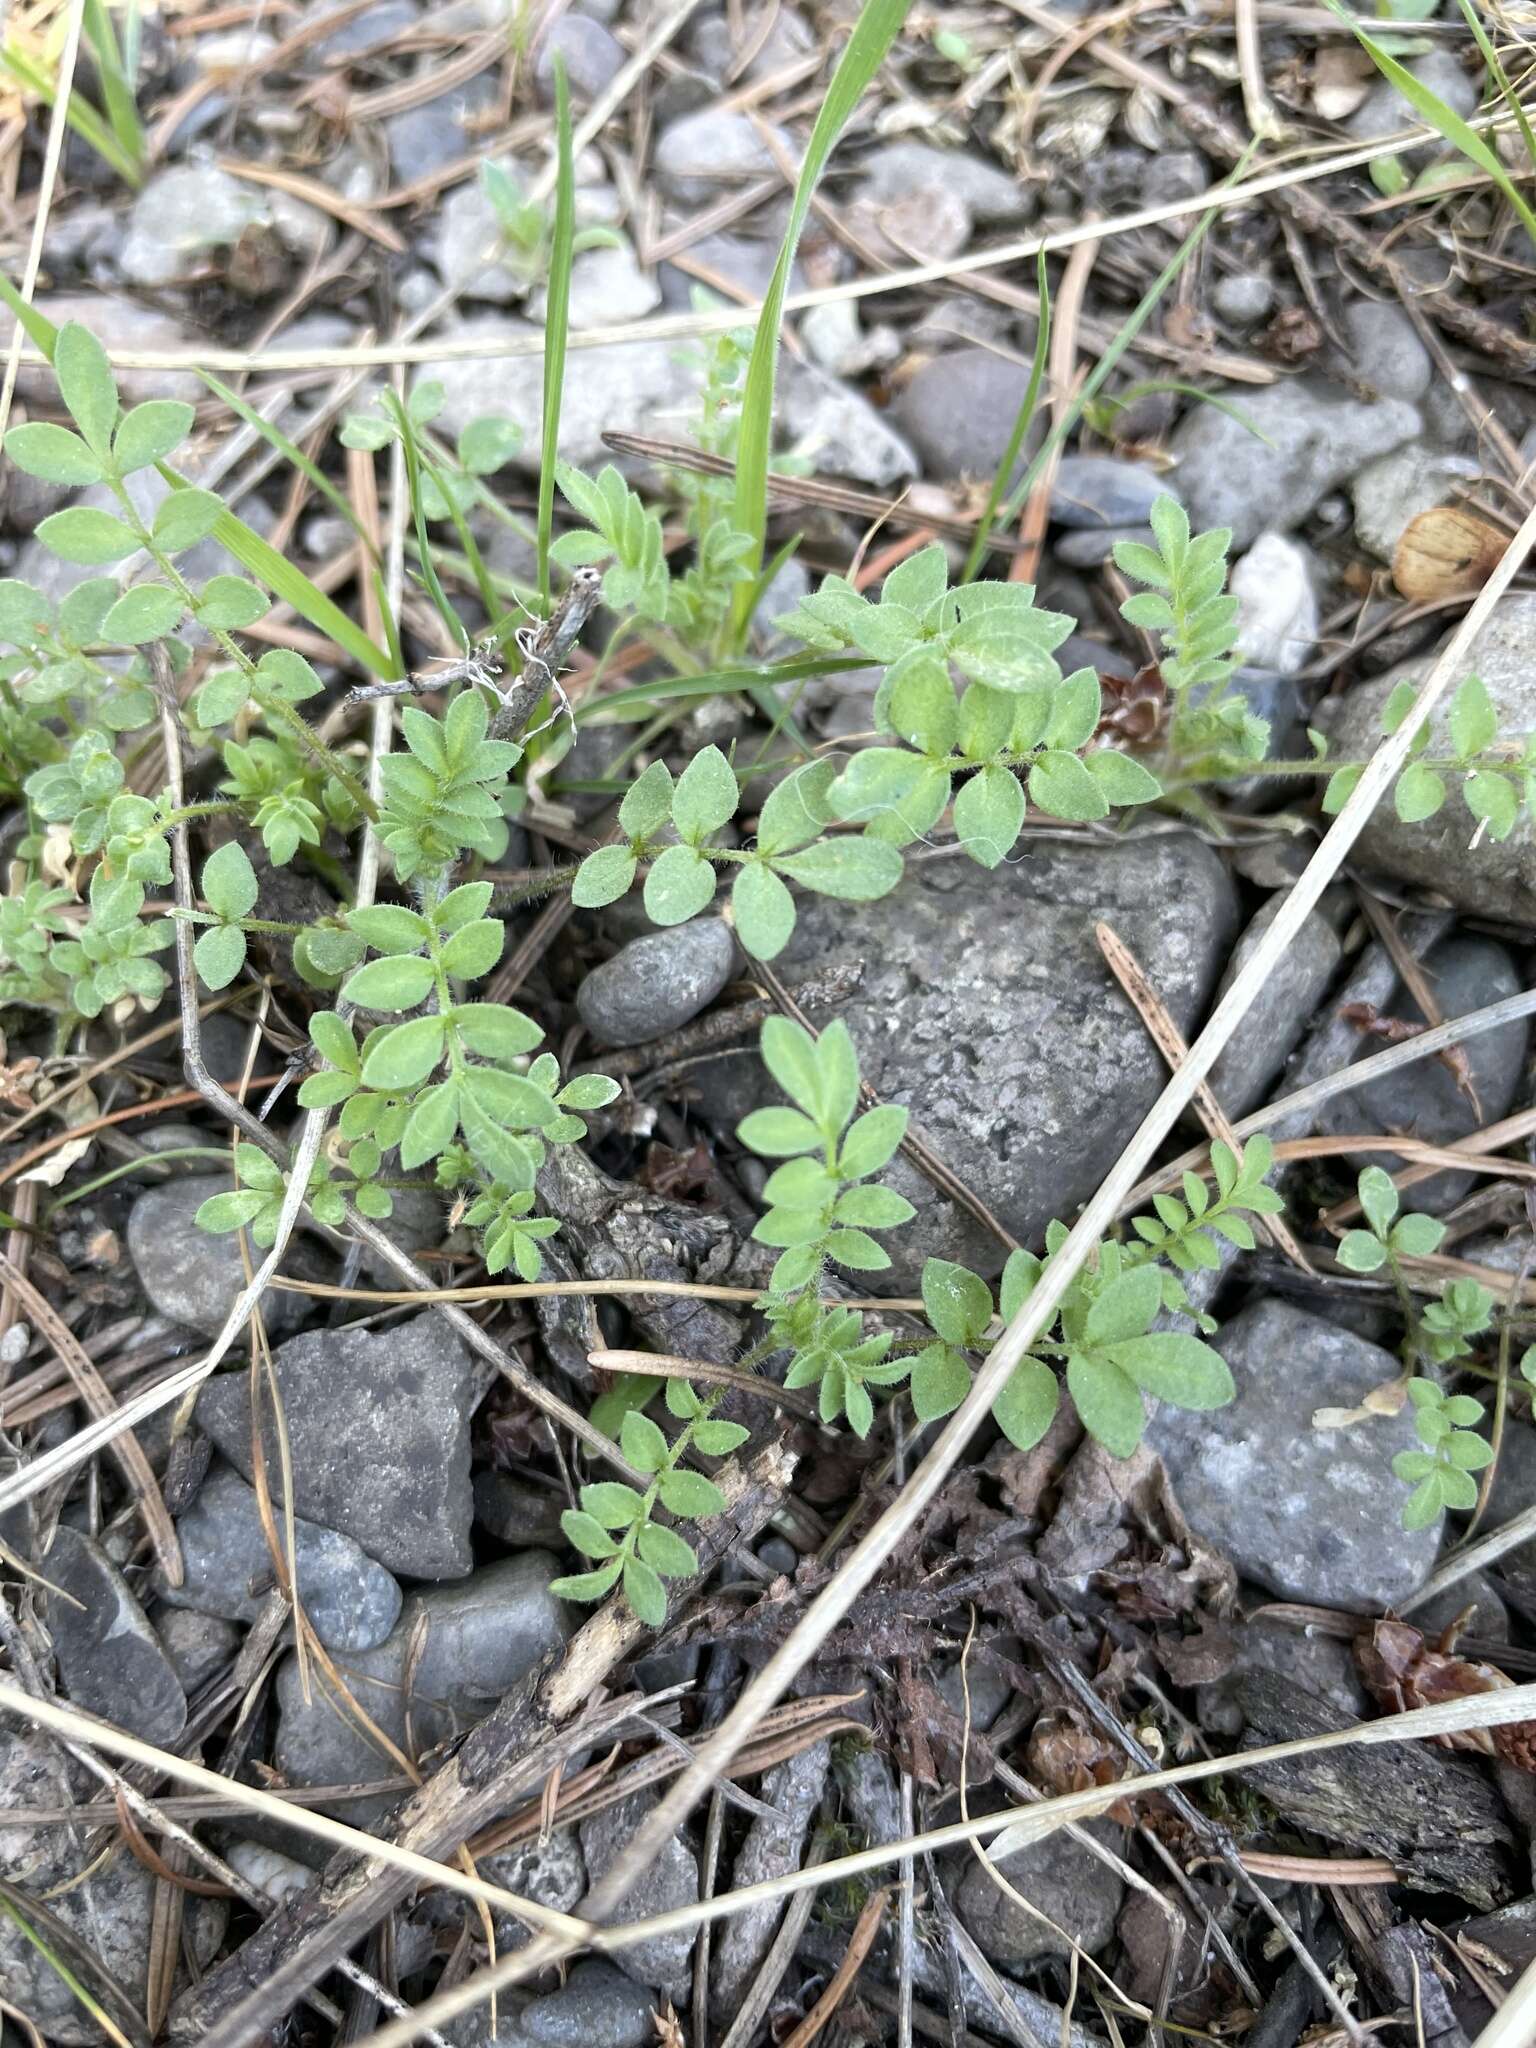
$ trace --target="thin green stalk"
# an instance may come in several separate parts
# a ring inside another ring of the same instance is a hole
[[[550,548],[552,539],[555,474],[569,324],[570,279],[574,252],[574,177],[568,85],[563,60],[555,56],[554,73],[557,150],[555,204],[546,298],[540,469],[537,512],[537,558],[541,607],[545,618],[551,611]]]
[[[71,91],[64,115],[68,124],[109,166],[125,183],[136,189],[142,184],[142,171],[125,152],[101,114],[77,91]],[[11,45],[0,46],[0,64],[29,91],[36,93],[50,109],[55,105],[57,93],[53,82],[21,52]]]
[[[780,324],[792,265],[816,184],[843,129],[903,25],[913,0],[866,0],[836,68],[811,133],[797,182],[785,234],[756,327],[743,395],[731,525],[752,542],[745,566],[755,573],[763,558],[767,516],[767,485]],[[752,582],[749,577],[732,592],[731,644],[743,648],[750,620]]]
[[[1457,1],[1499,92],[1516,120],[1532,167],[1536,169],[1536,138],[1524,107],[1510,81],[1494,46],[1469,0]]]
[[[1040,312],[1031,374],[1001,461],[994,475],[986,504],[968,551],[959,579],[961,584],[970,584],[975,578],[1011,474],[1034,415],[1047,364],[1051,321],[1049,282],[1044,250],[1037,254],[1037,290]]]
[[[155,1165],[193,1158],[212,1158],[227,1163],[230,1152],[226,1146],[188,1146],[171,1148],[126,1161],[81,1185],[49,1204],[45,1212],[45,1221],[50,1221],[58,1212],[125,1177]]]
[[[468,652],[469,635],[462,621],[449,603],[436,572],[421,486],[422,478],[421,454],[408,410],[394,391],[387,391],[382,402],[395,418],[406,469],[409,495],[423,583],[435,607],[461,651]]]

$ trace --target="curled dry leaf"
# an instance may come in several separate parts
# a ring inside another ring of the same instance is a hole
[[[1412,601],[1430,601],[1478,590],[1487,580],[1507,549],[1507,537],[1500,530],[1461,507],[1439,506],[1419,513],[1407,524],[1392,558],[1392,578],[1402,596]]]
[[[1420,1630],[1389,1616],[1355,1639],[1355,1655],[1365,1685],[1381,1704],[1393,1711],[1406,1711],[1447,1701],[1510,1688],[1515,1682],[1495,1667],[1455,1655],[1452,1649],[1458,1626],[1454,1622],[1433,1647]],[[1536,1722],[1527,1721],[1490,1728],[1447,1733],[1431,1738],[1446,1749],[1470,1751],[1497,1758],[1527,1772],[1536,1773]]]

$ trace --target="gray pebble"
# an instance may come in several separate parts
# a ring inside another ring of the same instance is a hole
[[[732,973],[736,946],[730,928],[719,918],[701,917],[636,939],[584,978],[577,993],[577,1008],[589,1032],[601,1046],[625,1046],[643,1043],[675,1030],[698,1014],[716,997]]]

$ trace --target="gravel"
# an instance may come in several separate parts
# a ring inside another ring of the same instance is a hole
[[[1208,1078],[1211,1090],[1230,1118],[1238,1118],[1273,1094],[1273,1086],[1331,985],[1342,959],[1342,943],[1331,921],[1319,911],[1310,913],[1215,1062]],[[1244,967],[1284,904],[1284,893],[1277,893],[1261,908],[1240,938],[1215,994],[1218,1002]]]
[[[1262,532],[1232,571],[1228,590],[1239,599],[1239,646],[1245,663],[1283,675],[1296,674],[1314,655],[1321,625],[1310,552],[1278,532]]]
[[[978,346],[949,350],[919,367],[891,408],[892,421],[919,456],[926,476],[944,482],[967,476],[990,481],[1002,462],[1017,414],[1030,382],[1028,366]],[[1033,427],[1009,482],[1016,482],[1040,436]]]
[[[1481,465],[1471,457],[1439,451],[1419,443],[1411,443],[1365,466],[1351,482],[1356,537],[1361,546],[1385,562],[1391,562],[1405,529],[1416,516],[1433,507],[1454,501],[1460,488],[1481,474]]]
[[[1140,465],[1102,456],[1067,456],[1059,462],[1051,493],[1049,515],[1054,524],[1072,529],[1121,528],[1145,524],[1153,506],[1162,495],[1178,498],[1177,484]]]
[[[680,1836],[674,1834],[658,1857],[637,1877],[621,1906],[611,1915],[610,1924],[622,1925],[695,1904],[700,1896],[697,1858]],[[615,1952],[620,1968],[634,1980],[666,1995],[677,2007],[687,2004],[691,1989],[691,1960],[696,1930],[683,1928],[633,1943]],[[597,1885],[656,1803],[652,1794],[641,1792],[580,1824],[581,1843],[591,1884]]]
[[[213,1236],[194,1225],[196,1212],[207,1198],[229,1191],[229,1176],[194,1175],[147,1188],[136,1197],[126,1226],[127,1248],[142,1286],[156,1312],[175,1323],[208,1336],[217,1335],[245,1281],[245,1269],[237,1235]],[[304,1296],[271,1289],[263,1300],[262,1311],[269,1330],[278,1334],[291,1329],[306,1310]]]
[[[958,1916],[989,1960],[1012,1972],[1049,1958],[1069,1959],[1074,1941],[1090,1955],[1097,1955],[1112,1939],[1125,1888],[1116,1871],[1064,1830],[1013,1855],[995,1859],[1000,1872],[1036,1911],[1032,1914],[1000,1888],[985,1867],[971,1861],[953,1899]],[[1122,1830],[1091,1821],[1085,1830],[1117,1853],[1123,1846]]]
[[[666,197],[688,211],[696,210],[737,192],[748,182],[777,174],[779,160],[755,121],[746,114],[708,106],[670,122],[656,139],[652,167],[657,185]],[[788,132],[769,123],[769,130],[787,162],[795,161],[794,143]]]

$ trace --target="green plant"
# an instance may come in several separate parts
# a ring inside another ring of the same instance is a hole
[[[1082,823],[1107,816],[1112,807],[1149,803],[1161,793],[1158,781],[1141,762],[1107,744],[1094,745],[1102,714],[1099,677],[1087,667],[1063,677],[1053,653],[1075,628],[1069,616],[1036,609],[1030,585],[989,582],[949,589],[945,553],[937,543],[906,560],[887,577],[874,604],[841,577],[830,577],[778,624],[781,630],[825,652],[854,650],[886,670],[873,705],[876,726],[897,744],[865,748],[830,784],[827,801],[837,818],[864,825],[866,840],[899,848],[933,829],[953,797],[956,834],[968,856],[990,869],[1006,858],[1023,826],[1026,798],[1052,816]]]
[[[835,772],[830,762],[807,763],[780,782],[761,807],[754,844],[745,850],[717,843],[739,808],[740,794],[735,771],[717,746],[702,748],[675,782],[664,763],[654,762],[626,793],[618,815],[624,841],[597,849],[582,862],[573,884],[573,900],[583,907],[601,907],[628,891],[642,861],[650,864],[643,895],[647,915],[660,926],[679,924],[708,907],[717,890],[717,866],[736,866],[730,905],[738,935],[749,952],[770,960],[787,944],[796,920],[790,881],[843,901],[864,902],[883,896],[900,880],[903,863],[893,847],[872,838],[831,834],[834,815],[827,796]]]
[[[1494,1309],[1491,1295],[1476,1282],[1455,1279],[1447,1284],[1439,1300],[1418,1311],[1401,1263],[1404,1258],[1424,1258],[1436,1252],[1445,1235],[1445,1225],[1423,1213],[1399,1214],[1400,1196],[1390,1176],[1378,1167],[1367,1167],[1359,1175],[1358,1196],[1368,1227],[1349,1230],[1340,1242],[1337,1257],[1342,1268],[1363,1275],[1385,1270],[1397,1291],[1405,1322],[1405,1356],[1440,1365],[1468,1355],[1470,1339],[1489,1327]]]
[[[494,260],[513,277],[522,292],[530,292],[548,279],[557,253],[557,212],[527,194],[515,174],[501,164],[485,160],[480,169],[481,188],[492,209],[500,236]],[[591,248],[622,246],[623,238],[613,229],[598,224],[571,231],[570,248],[574,255]]]
[[[82,36],[95,58],[104,110],[91,103],[77,83],[72,86],[64,112],[69,126],[132,189],[143,185],[147,159],[146,140],[131,75],[104,0],[83,0]],[[52,109],[57,99],[57,84],[20,39],[13,36],[0,45],[0,65],[22,87]]]
[[[1464,678],[1452,698],[1448,724],[1452,753],[1429,757],[1430,729],[1426,722],[1415,736],[1409,761],[1395,782],[1392,801],[1402,822],[1414,824],[1438,814],[1449,798],[1448,778],[1459,778],[1460,796],[1475,824],[1475,837],[1507,838],[1524,810],[1529,816],[1536,793],[1536,732],[1511,741],[1500,737],[1497,717],[1483,681],[1475,675]],[[1334,769],[1323,795],[1323,809],[1331,814],[1341,810],[1363,772],[1363,764],[1346,764]],[[1405,680],[1395,686],[1382,709],[1382,731],[1390,736],[1404,722],[1419,692],[1416,684]],[[1326,758],[1326,742],[1316,732],[1310,735],[1319,759]]]
[[[1415,1377],[1406,1383],[1415,1429],[1423,1449],[1399,1452],[1392,1461],[1393,1473],[1414,1488],[1401,1512],[1404,1529],[1415,1530],[1429,1526],[1447,1509],[1470,1510],[1477,1505],[1478,1488],[1471,1475],[1493,1461],[1492,1445],[1474,1430],[1483,1415],[1483,1404],[1468,1394],[1447,1395],[1435,1381]]]
[[[728,1455],[748,1438],[745,1427],[713,1416],[717,1396],[701,1399],[686,1380],[668,1379],[666,1395],[668,1411],[683,1425],[670,1442],[657,1423],[633,1407],[624,1415],[619,1443],[629,1464],[652,1478],[644,1493],[623,1482],[600,1482],[581,1488],[580,1508],[562,1514],[562,1528],[575,1549],[595,1563],[590,1571],[553,1580],[550,1590],[559,1597],[588,1603],[602,1597],[619,1582],[631,1611],[648,1626],[659,1627],[666,1618],[665,1579],[689,1577],[699,1569],[694,1547],[673,1528],[654,1519],[658,1506],[683,1522],[708,1519],[724,1511],[725,1499],[711,1478],[681,1463],[687,1454]]]

